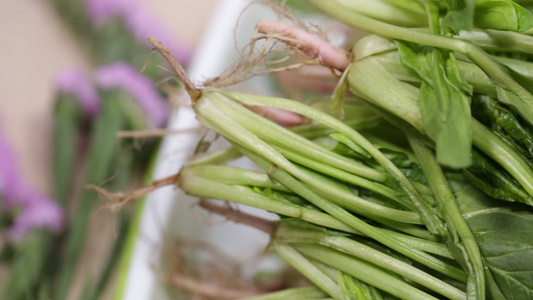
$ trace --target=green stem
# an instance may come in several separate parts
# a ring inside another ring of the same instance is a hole
[[[473,130],[473,141],[474,145],[490,157],[511,174],[516,181],[526,190],[529,195],[533,197],[533,172],[521,155],[515,151],[512,147],[479,122],[473,118],[472,126]],[[530,201],[529,205],[533,205],[533,201]]]
[[[323,273],[303,256],[290,246],[285,244],[274,242],[274,247],[277,253],[286,261],[322,290],[337,300],[344,300],[344,297],[340,288],[336,283]]]
[[[118,143],[115,136],[116,133],[123,128],[123,120],[121,117],[121,109],[118,100],[109,100],[103,102],[103,107],[101,112],[95,121],[92,132],[87,160],[87,170],[85,182],[89,184],[100,184],[106,180],[110,175],[111,168],[116,157],[118,148]],[[67,238],[66,252],[60,268],[57,291],[55,299],[62,300],[66,299],[77,264],[79,255],[81,251],[87,233],[90,217],[97,202],[97,196],[95,192],[84,189],[80,197],[80,201],[76,217],[70,227]]]
[[[221,199],[262,209],[278,214],[303,220],[310,223],[350,233],[358,233],[353,228],[324,213],[285,202],[276,201],[256,193],[247,188],[240,186],[233,186],[196,176],[187,167],[180,172],[179,183],[179,187],[189,194],[200,197]]]
[[[451,277],[462,281],[466,281],[466,277],[463,271],[419,250],[414,249],[401,241],[387,234],[387,232],[378,229],[368,224],[344,209],[319,196],[284,170],[275,167],[271,174],[271,176],[291,189],[296,193],[332,216],[355,229],[357,231],[389,247],[410,258]],[[272,164],[268,161],[253,152],[243,148],[241,151],[264,170],[272,170]]]
[[[411,201],[413,205],[422,218],[425,224],[432,233],[440,232],[444,230],[444,225],[436,213],[432,211],[411,183],[405,176],[384,154],[365,138],[360,134],[340,121],[324,113],[300,103],[280,98],[269,97],[265,97],[235,93],[225,93],[232,99],[238,102],[248,105],[255,105],[280,108],[295,112],[320,122],[335,129],[348,137],[368,152],[380,165],[386,169],[389,173],[399,184]],[[273,163],[285,169],[285,167],[272,160]],[[255,153],[263,153],[262,150]]]
[[[294,132],[300,136],[310,140],[318,138],[327,136],[335,132],[335,130],[321,124],[308,124],[290,128],[290,131]],[[384,122],[380,117],[369,114],[365,116],[358,116],[352,119],[347,118],[342,121],[348,125],[348,126],[356,130],[366,129],[369,128],[373,128]]]
[[[232,185],[240,185],[255,186],[265,188],[269,188],[286,192],[290,192],[290,190],[278,182],[273,180],[264,172],[255,171],[232,167],[213,165],[207,165],[197,166],[188,164],[188,170],[191,174],[222,183]]]
[[[374,181],[383,182],[386,178],[385,174],[363,164],[347,158],[328,150],[293,132],[272,122],[269,120],[258,115],[225,97],[223,94],[214,91],[209,93],[209,97],[214,100],[213,103],[222,111],[231,115],[234,120],[259,137],[267,142],[309,158],[322,161],[342,170]]]
[[[447,227],[453,238],[449,243],[453,243],[453,245],[459,248],[466,263],[469,273],[473,276],[476,299],[485,299],[485,283],[482,259],[480,251],[474,236],[468,225],[463,217],[456,200],[437,160],[433,155],[431,150],[418,142],[414,137],[410,136],[408,138],[411,146],[421,163],[422,167],[436,198],[439,202],[446,217]]]
[[[76,99],[71,96],[61,96],[56,102],[54,116],[54,132],[53,155],[53,174],[54,194],[55,198],[63,207],[67,207],[68,200],[71,194],[73,185],[74,178],[73,173],[75,165],[77,151],[76,144],[80,122],[81,115],[79,110],[79,106]]]
[[[381,229],[391,236],[416,249],[429,253],[435,254],[445,258],[454,259],[448,248],[444,244],[438,243],[433,241],[415,237],[409,235],[403,234],[399,232],[387,229]]]
[[[238,158],[242,156],[242,155],[239,151],[232,147],[228,147],[223,149],[212,152],[200,157],[194,159],[187,165],[192,166],[200,165],[217,164],[223,164]]]
[[[238,149],[277,180],[293,191],[339,220],[368,236],[413,259],[427,265],[436,270],[459,280],[467,280],[463,271],[431,256],[423,252],[411,248],[394,238],[376,230],[371,226],[342,208],[317,195],[304,184],[284,170],[291,169],[296,173],[302,173],[294,169],[293,165],[285,159],[276,151],[217,109],[205,95],[194,104],[198,119],[207,126],[213,128],[227,138],[247,147],[253,151],[243,148]],[[279,108],[293,110],[291,105],[299,103],[283,100]],[[254,102],[250,105],[265,105]],[[321,114],[315,110],[311,110],[312,113]],[[269,102],[273,98],[268,98]],[[310,111],[305,111],[308,115]],[[402,176],[404,175],[398,170]]]
[[[408,223],[420,224],[420,217],[417,213],[393,209],[367,201],[356,196],[352,193],[342,189],[328,181],[313,175],[295,166],[277,151],[269,145],[247,130],[227,115],[236,116],[235,112],[227,111],[224,113],[217,108],[212,102],[219,102],[219,105],[232,101],[221,95],[213,93],[209,93],[209,97],[205,96],[205,91],[204,96],[196,102],[195,107],[199,118],[206,125],[214,126],[217,131],[227,138],[242,145],[247,145],[257,153],[270,160],[278,167],[284,169],[310,186],[319,190],[335,201],[340,202],[361,214],[378,216]]]
[[[360,259],[354,257],[323,246],[304,244],[297,244],[292,247],[307,257],[311,258],[349,274],[355,278],[401,299],[410,299],[414,300],[419,299],[438,299],[406,283],[403,279],[393,275],[386,271]]]
[[[376,221],[384,225],[389,228],[396,230],[394,231],[402,232],[408,235],[431,241],[438,241],[441,239],[437,236],[432,234],[424,227],[412,224],[398,222],[377,217]]]
[[[282,225],[277,229],[275,239],[284,243],[290,243],[319,244],[354,256],[372,264],[376,265],[412,280],[438,293],[451,299],[465,299],[465,293],[449,285],[443,281],[407,263],[388,255],[373,248],[348,238],[331,236],[314,230],[306,230]]]
[[[533,37],[521,33],[509,31],[487,30],[473,30],[469,31],[461,31],[457,37],[472,42],[485,49],[495,51],[501,51],[533,54]]]
[[[412,208],[411,204],[400,197],[400,193],[387,186],[366,179],[335,168],[320,161],[302,156],[289,150],[282,150],[280,149],[283,156],[296,163],[332,177],[343,181],[369,190],[386,197],[408,208]]]
[[[272,200],[243,188],[238,185],[245,185],[272,188],[283,191],[289,191],[287,188],[274,181],[266,173],[235,168],[216,166],[189,166],[181,172],[182,188],[189,193],[202,197],[213,197],[261,208],[283,215],[291,216],[323,226],[352,233],[357,233],[353,229],[339,222],[334,225],[330,224],[331,217],[321,213],[316,216],[327,216],[326,220],[319,221],[320,217],[314,219],[308,217],[308,212],[316,212],[314,211],[305,209],[303,214],[296,213],[295,210],[291,215],[294,206],[280,207],[277,210],[260,202]],[[412,247],[426,252],[435,254],[449,258],[453,258],[446,247],[443,245],[426,239],[418,238],[387,229],[377,228],[375,230],[381,230]],[[208,186],[215,185],[216,189],[202,189],[202,186]],[[193,181],[198,180],[202,181],[199,183],[191,183],[191,179]],[[203,178],[209,180],[208,183],[199,179]],[[253,202],[257,195],[260,200]],[[397,228],[398,224],[394,224],[394,228]],[[288,211],[283,210],[288,208]],[[233,187],[230,185],[237,185]]]

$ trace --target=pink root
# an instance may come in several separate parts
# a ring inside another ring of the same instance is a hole
[[[302,125],[306,123],[306,118],[296,113],[285,110],[274,108],[258,106],[247,106],[247,108],[256,113],[282,126],[287,127]]]
[[[317,59],[320,63],[339,70],[344,70],[350,62],[349,53],[345,50],[334,46],[325,40],[317,36],[307,32],[301,29],[292,27],[286,24],[280,22],[265,20],[260,20],[257,25],[256,28],[258,32],[267,35],[277,35],[285,38],[283,41],[287,44],[300,50],[313,59]]]

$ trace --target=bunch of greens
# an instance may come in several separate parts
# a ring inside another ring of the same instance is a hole
[[[335,100],[333,107],[344,105],[346,114],[343,120],[311,106],[290,100],[209,89],[198,91],[189,86],[198,120],[230,141],[233,147],[192,162],[180,172],[177,185],[190,194],[208,198],[216,198],[257,207],[277,214],[282,218],[271,230],[273,247],[279,255],[311,281],[321,291],[333,299],[530,299],[533,295],[532,235],[533,173],[531,161],[531,145],[533,130],[533,98],[531,86],[531,39],[527,32],[533,24],[533,17],[527,9],[512,1],[403,1],[309,0],[315,7],[342,21],[373,33],[358,42],[352,49],[352,58],[334,94],[335,99],[345,94],[343,87],[348,87],[354,99]],[[278,108],[301,114],[311,121],[311,125],[286,129],[248,110],[254,106]],[[319,299],[325,296],[314,289],[293,289],[254,299],[278,299],[288,294],[293,299]],[[245,155],[264,171],[260,172],[224,166],[229,160]],[[362,114],[349,113],[353,107]]]
[[[261,208],[277,214],[282,217],[272,236],[274,248],[280,255],[329,296],[335,299],[378,299],[395,297],[405,299],[479,299],[504,297],[510,299],[522,299],[530,296],[532,270],[527,257],[531,254],[531,241],[524,237],[531,236],[533,225],[530,209],[522,205],[511,205],[488,196],[471,185],[461,171],[444,168],[438,163],[432,149],[425,144],[423,137],[405,133],[391,126],[376,114],[363,107],[361,115],[346,113],[346,119],[341,121],[324,112],[290,100],[209,90],[204,90],[201,98],[194,103],[199,120],[231,141],[233,147],[200,158],[181,170],[177,185],[188,193],[206,198],[216,198]],[[249,111],[241,104],[281,108],[296,112],[321,123],[286,129]],[[241,155],[245,155],[262,168],[264,172],[246,170],[222,165]],[[393,142],[382,139],[391,133],[397,136]],[[348,101],[346,105],[360,108],[361,104]],[[267,296],[257,299],[276,299],[277,295]]]

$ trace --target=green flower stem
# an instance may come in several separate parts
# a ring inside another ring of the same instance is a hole
[[[285,244],[274,242],[274,247],[277,253],[286,261],[322,290],[337,300],[344,300],[344,297],[340,287],[336,283],[323,273],[303,256],[290,246]]]
[[[357,258],[323,246],[306,244],[296,244],[292,247],[305,256],[316,260],[327,265],[340,270],[350,275],[359,280],[386,292],[401,299],[425,299],[438,299],[406,283],[403,279],[393,275],[386,271],[369,263]]]
[[[319,288],[310,286],[311,287],[294,288],[290,288],[275,292],[273,292],[263,295],[246,298],[240,300],[283,300],[287,299],[296,300],[319,299],[324,299],[327,295],[321,290]]]
[[[401,241],[387,234],[387,232],[380,230],[372,226],[340,207],[319,196],[302,183],[283,170],[275,167],[268,161],[253,152],[243,148],[240,151],[265,170],[271,170],[271,176],[291,189],[299,195],[339,220],[365,235],[389,247],[410,258],[451,277],[461,281],[466,281],[465,273],[461,270],[424,252],[414,249]]]
[[[218,123],[225,119],[224,125],[221,124],[215,129],[228,138],[241,144],[245,143],[257,147],[256,152],[270,157],[269,159],[278,166],[286,170],[310,186],[320,191],[320,193],[327,195],[331,200],[341,203],[343,207],[348,207],[353,211],[367,215],[373,215],[408,223],[420,224],[420,217],[417,213],[392,209],[363,199],[354,195],[352,192],[345,189],[339,189],[337,185],[332,182],[294,165],[281,154],[256,136],[242,127],[246,119],[240,124],[236,123],[232,118],[237,118],[242,115],[240,112],[233,111],[229,108],[225,110],[217,110],[217,109],[232,101],[223,96],[215,93],[211,93],[208,96],[204,97],[196,103],[197,112],[199,112],[200,117],[211,118],[209,122],[213,124]],[[217,102],[219,107],[215,107],[211,102]],[[263,131],[270,134],[270,130],[264,129]],[[235,133],[240,131],[240,135]]]
[[[318,244],[346,253],[370,263],[403,276],[436,292],[451,299],[464,299],[466,295],[461,291],[439,279],[411,265],[368,246],[351,239],[343,237],[330,236],[322,232],[311,230],[307,230],[283,225],[277,228],[275,237],[276,241],[285,243]]]
[[[118,217],[118,223],[116,227],[116,236],[113,242],[113,246],[108,254],[103,268],[97,277],[94,284],[87,283],[82,296],[84,300],[96,300],[100,299],[110,280],[116,267],[119,262],[120,254],[125,244],[124,242],[126,238],[128,230],[132,217],[128,211],[122,210],[117,217]],[[116,190],[120,190],[127,184],[134,161],[134,156],[133,149],[129,151],[121,151],[121,155],[116,159],[119,165],[117,169],[120,170],[116,175],[111,183],[112,184],[111,189]]]
[[[186,192],[186,193],[200,197],[221,199],[262,209],[278,214],[303,220],[310,223],[350,233],[358,233],[353,228],[324,213],[285,202],[276,201],[256,193],[248,188],[240,186],[233,186],[196,176],[187,168],[183,168],[180,174],[178,186]]]
[[[54,187],[54,198],[65,208],[71,194],[73,185],[74,176],[72,176],[75,165],[77,151],[76,147],[80,124],[81,115],[77,101],[73,96],[62,96],[55,102],[54,117],[54,123],[53,163],[54,177],[53,181]]]
[[[31,299],[35,296],[33,289],[34,285],[40,281],[43,270],[45,268],[48,255],[52,255],[53,235],[45,231],[38,231],[29,236],[25,236],[25,239],[17,247],[15,251],[15,255],[10,269],[9,278],[5,284],[0,299],[4,300],[19,299]]]
[[[362,29],[389,38],[407,41],[430,46],[446,49],[464,54],[469,58],[477,65],[493,80],[494,84],[512,92],[519,97],[511,97],[509,104],[515,107],[516,111],[522,115],[527,120],[529,124],[533,124],[533,96],[529,91],[513,80],[509,74],[496,62],[489,57],[483,50],[469,42],[457,39],[426,33],[388,24],[365,16],[352,9],[348,9],[337,1],[308,0],[316,7],[339,20]]]
[[[444,223],[439,219],[437,214],[432,211],[403,173],[379,150],[363,136],[340,121],[324,113],[297,102],[280,98],[266,97],[236,93],[227,93],[228,97],[238,102],[248,105],[255,105],[280,108],[295,112],[314,120],[318,121],[337,130],[351,139],[369,153],[382,166],[386,169],[389,173],[399,184],[416,208],[430,232],[435,233],[444,231]],[[274,161],[272,162],[282,168],[286,168]]]
[[[102,110],[95,121],[91,136],[87,160],[87,172],[85,175],[85,183],[98,184],[103,182],[107,179],[117,155],[118,145],[115,134],[123,128],[123,118],[121,118],[121,107],[116,100],[103,101]],[[58,282],[56,297],[57,300],[62,300],[66,299],[78,260],[86,235],[90,217],[94,208],[97,203],[97,197],[95,192],[84,189],[81,194],[78,210],[67,235],[67,243],[65,255],[60,268]]]
[[[452,241],[448,241],[459,248],[462,253],[463,259],[465,259],[468,270],[475,282],[474,286],[476,299],[485,299],[485,284],[482,257],[474,236],[468,225],[463,217],[453,193],[449,185],[439,164],[433,155],[431,150],[418,142],[413,136],[408,136],[409,142],[420,162],[429,184],[445,215],[448,230],[451,234]]]
[[[124,237],[124,243],[118,261],[117,279],[116,280],[114,294],[112,298],[114,300],[123,300],[130,267],[137,237],[140,233],[140,227],[142,216],[146,201],[146,195],[134,203],[136,204],[132,212],[131,220]],[[152,180],[153,171],[158,157],[157,153],[159,152],[159,144],[149,159],[145,174],[144,174],[142,182],[145,185],[149,184]]]

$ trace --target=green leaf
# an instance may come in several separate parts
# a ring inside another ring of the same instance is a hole
[[[454,54],[449,53],[447,56],[440,51],[433,49],[430,62],[433,72],[433,79],[434,83],[432,87],[425,83],[421,86],[420,101],[421,114],[428,136],[436,142],[436,148],[437,158],[441,164],[455,168],[460,168],[465,167],[471,164],[470,153],[472,141],[471,116],[470,109],[470,86],[457,76],[458,70]]]
[[[533,17],[530,11],[510,0],[476,0],[476,8],[474,22],[476,26],[485,29],[490,29],[514,31],[525,31],[533,26]]]
[[[472,150],[473,163],[471,167],[463,170],[466,178],[478,188],[488,195],[496,199],[514,202],[515,201],[522,202],[527,204],[532,203],[533,199],[528,195],[521,185],[516,182],[511,175],[504,170],[491,160],[487,158],[476,150]]]
[[[486,95],[477,95],[472,98],[472,111],[474,116],[485,125],[489,127],[512,144],[529,160],[533,160],[533,129],[525,123],[525,122],[521,117],[505,107],[499,102]]]
[[[420,90],[419,98],[420,112],[426,133],[436,144],[437,158],[441,164],[454,168],[463,168],[471,164],[470,152],[472,143],[472,137],[470,103],[472,88],[461,76],[455,55],[450,52],[405,42],[397,42],[402,64],[417,73],[423,81]]]
[[[332,113],[338,115],[339,119],[343,120],[345,116],[344,107],[348,86],[347,75],[349,71],[349,66],[343,73],[336,86],[331,97],[329,108]]]
[[[499,203],[489,198],[471,185],[456,194],[461,210],[478,243],[486,266],[490,272],[494,281],[488,289],[499,291],[508,299],[533,299],[533,250],[533,213],[524,206],[510,205],[504,207]]]
[[[446,7],[447,11],[442,21],[443,25],[449,28],[453,32],[457,33],[461,30],[468,30],[472,29],[473,25],[473,18],[474,14],[475,0],[441,0],[440,2]]]

